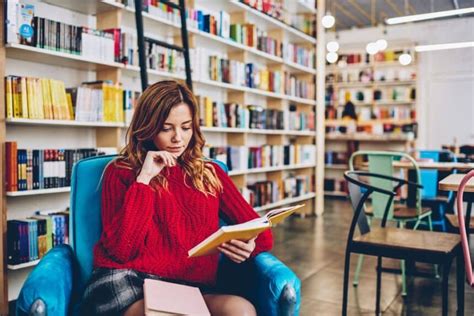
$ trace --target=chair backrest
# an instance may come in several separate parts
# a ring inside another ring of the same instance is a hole
[[[417,162],[408,154],[400,152],[378,151],[357,151],[352,154],[349,160],[349,167],[351,171],[355,171],[355,158],[364,156],[368,157],[368,168],[370,173],[375,174],[384,175],[389,177],[393,177],[393,161],[404,159],[409,161],[413,166],[415,170],[418,184],[420,183],[420,173]],[[380,192],[374,191],[371,198],[372,198],[373,213],[376,218],[383,218],[384,212],[389,196]],[[393,191],[393,183],[384,179],[377,177],[370,177],[369,180],[372,186],[389,191]],[[419,212],[421,212],[421,193],[420,189],[416,189],[417,191],[416,206]],[[388,213],[388,219],[393,219],[393,200]]]
[[[78,161],[73,168],[71,184],[70,205],[70,241],[78,263],[78,277],[77,275],[78,288],[81,292],[91,275],[93,267],[93,248],[99,239],[102,231],[101,214],[101,208],[102,186],[101,181],[104,169],[112,160],[116,158],[116,155],[108,155],[88,158]]]
[[[375,193],[383,194],[388,197],[385,207],[383,208],[383,212],[381,226],[384,227],[388,218],[388,215],[391,204],[395,195],[395,190],[405,181],[395,178],[380,174],[375,174],[362,171],[345,171],[344,176],[348,183],[349,197],[353,209],[354,215],[350,227],[348,237],[348,243],[353,239],[356,224],[358,226],[361,234],[369,233],[370,229],[364,210],[365,210],[365,203],[368,198]],[[361,180],[360,177],[366,177],[370,180],[375,178],[381,181],[378,182],[387,182],[391,184],[391,189],[389,190],[375,186]],[[393,186],[393,181],[399,182],[397,185]]]
[[[467,231],[465,223],[464,213],[463,196],[464,190],[467,183],[470,179],[474,177],[474,170],[471,170],[462,180],[459,186],[458,191],[457,199],[456,201],[457,205],[459,228],[459,232],[460,232],[463,251],[465,265],[465,269],[468,283],[471,287],[474,287],[474,279],[471,260],[470,252],[469,243],[467,235]],[[468,217],[472,214],[467,214]]]
[[[93,248],[98,241],[102,232],[101,211],[102,187],[102,176],[106,167],[111,161],[117,157],[116,155],[103,156],[93,157],[81,160],[74,165],[71,184],[70,219],[70,241],[77,260],[78,271],[77,282],[77,288],[81,293],[90,277],[93,269]],[[213,159],[224,171],[228,171],[227,166],[222,162]]]
[[[438,185],[440,174],[437,169],[420,169],[421,183],[423,187],[421,194],[422,194],[422,198],[436,198],[439,194],[438,189]],[[430,159],[434,162],[440,162],[444,161],[449,162],[457,162],[457,158],[451,151],[445,150],[418,150],[419,158],[424,159]],[[453,193],[451,190],[448,195],[448,199],[451,200]]]

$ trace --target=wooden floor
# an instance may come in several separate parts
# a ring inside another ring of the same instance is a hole
[[[343,279],[344,255],[348,228],[352,213],[349,203],[341,200],[327,200],[325,204],[325,212],[322,217],[292,218],[274,229],[275,244],[273,253],[296,273],[302,281],[301,301],[302,300],[300,315],[341,315]],[[408,296],[404,301],[401,295],[401,279],[400,275],[389,273],[382,273],[382,292],[381,307],[384,315],[441,315],[441,280],[433,278],[413,277],[407,278]],[[358,287],[349,286],[349,315],[373,315],[375,311],[375,291],[376,283],[375,258],[366,257]],[[449,285],[449,315],[456,315],[456,293],[455,262],[451,269]],[[465,300],[465,315],[474,315],[474,291],[466,285]],[[351,258],[351,281],[358,257],[354,254]],[[384,260],[383,266],[399,267],[398,261],[392,261]],[[428,265],[416,266],[428,272],[432,272],[432,266]]]

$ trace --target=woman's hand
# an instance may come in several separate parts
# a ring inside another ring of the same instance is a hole
[[[237,263],[241,263],[248,259],[254,250],[256,245],[255,242],[256,237],[246,242],[238,240],[232,240],[226,243],[221,244],[217,249],[224,254],[231,260]]]
[[[149,184],[152,179],[161,172],[162,169],[166,166],[171,167],[175,165],[177,158],[175,154],[165,151],[148,151],[144,162],[141,170],[137,178],[137,182],[140,182],[145,184]]]

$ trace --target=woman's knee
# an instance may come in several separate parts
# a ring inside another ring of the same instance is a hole
[[[205,299],[208,307],[212,315],[221,316],[229,316],[233,315],[248,316],[256,316],[257,314],[254,306],[249,301],[242,297],[233,295],[205,295]]]

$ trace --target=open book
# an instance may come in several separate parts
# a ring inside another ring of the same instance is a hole
[[[208,255],[217,252],[217,247],[223,243],[227,242],[233,239],[245,241],[252,239],[265,230],[282,221],[287,217],[303,206],[304,204],[272,210],[262,217],[243,223],[234,225],[224,226],[187,252],[188,256],[193,257]]]
[[[185,285],[178,284],[151,279],[144,279],[144,300],[145,314],[146,316],[167,315],[190,315],[211,316],[199,288]]]

